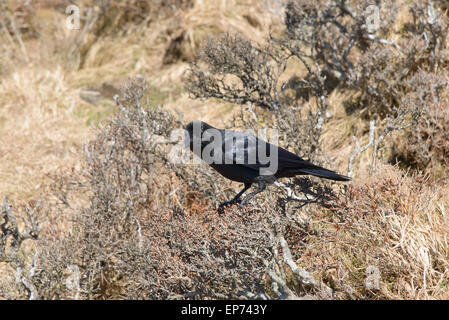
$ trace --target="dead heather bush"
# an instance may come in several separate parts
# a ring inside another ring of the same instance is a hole
[[[402,97],[413,91],[419,84],[416,75],[423,71],[430,73],[441,82],[446,80],[444,67],[448,64],[449,53],[447,47],[448,19],[438,8],[433,1],[415,1],[411,3],[404,3],[400,1],[385,1],[380,4],[373,1],[329,1],[316,1],[312,3],[305,1],[292,1],[287,4],[285,21],[286,27],[286,35],[283,44],[294,55],[303,59],[309,59],[318,64],[324,71],[340,80],[341,87],[356,90],[359,94],[359,107],[366,110],[370,116],[374,114],[383,117],[389,114],[396,114],[398,109],[406,109],[413,113],[413,108],[422,109],[420,105],[407,105],[402,102]],[[415,77],[414,86],[407,85]]]
[[[3,293],[8,298],[79,299],[110,299],[115,298],[140,299],[273,298],[299,298],[307,294],[329,299],[335,295],[330,288],[294,262],[307,228],[303,221],[289,216],[285,206],[277,207],[277,193],[270,193],[270,198],[245,209],[233,208],[221,216],[213,208],[228,186],[202,168],[169,162],[168,153],[173,144],[170,139],[170,132],[182,124],[170,114],[158,107],[146,108],[144,93],[147,84],[138,78],[125,87],[121,97],[116,99],[118,113],[110,122],[101,127],[95,140],[85,146],[86,162],[83,171],[69,176],[70,187],[58,184],[60,204],[47,209],[71,211],[71,229],[64,238],[47,237],[43,231],[36,243],[32,264],[21,273],[26,274],[25,282],[14,282],[13,277],[5,285],[19,293],[13,296],[8,290]],[[74,204],[72,193],[86,192],[89,199],[87,205]]]
[[[368,1],[288,1],[285,11],[285,33],[281,36],[272,36],[263,44],[255,44],[239,36],[226,35],[219,38],[211,38],[205,42],[199,54],[199,62],[192,65],[188,75],[186,88],[194,98],[214,98],[242,105],[250,104],[269,111],[265,117],[255,116],[266,125],[270,125],[281,130],[285,138],[284,144],[291,144],[299,155],[319,162],[328,161],[320,148],[320,139],[323,126],[330,116],[328,98],[330,92],[336,88],[347,91],[350,96],[346,104],[348,113],[360,110],[357,114],[368,120],[375,120],[376,138],[373,143],[374,160],[385,137],[394,131],[404,130],[417,123],[420,116],[429,112],[428,107],[439,103],[439,98],[447,86],[447,71],[448,59],[447,40],[448,20],[431,1],[416,1],[411,4],[406,4],[399,1],[386,1],[381,4]],[[290,59],[299,61],[306,73],[282,80]],[[421,87],[425,80],[430,78],[435,85]],[[417,87],[421,91],[416,98]],[[380,19],[372,21],[376,16]]]
[[[391,156],[393,162],[399,162],[403,165],[410,166],[422,170],[428,168],[443,169],[449,165],[449,138],[448,134],[449,126],[449,93],[446,89],[443,93],[439,93],[441,87],[447,86],[447,81],[443,81],[440,77],[421,71],[409,81],[409,85],[414,87],[415,91],[409,94],[404,98],[405,103],[419,105],[423,106],[423,110],[420,118],[414,127],[399,138],[395,139],[393,146],[394,151]]]
[[[16,299],[27,295],[32,300],[41,298],[32,281],[35,271],[36,255],[33,256],[33,245],[28,242],[38,239],[40,233],[40,229],[44,208],[42,201],[36,201],[32,200],[27,203],[21,205],[19,210],[13,208],[9,200],[8,196],[5,196],[0,209],[0,268],[2,276],[0,283],[0,297]]]
[[[449,138],[448,134],[449,122],[448,104],[439,103],[427,109],[413,130],[409,131],[405,138],[408,143],[398,141],[397,148],[393,148],[396,152],[395,156],[399,157],[400,162],[407,164],[422,170],[434,167],[439,167],[443,170],[449,166]]]

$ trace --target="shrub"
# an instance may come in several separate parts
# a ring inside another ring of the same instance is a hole
[[[449,165],[449,138],[448,134],[449,124],[449,103],[447,92],[440,93],[442,87],[447,87],[447,82],[440,77],[426,72],[421,71],[413,78],[408,82],[416,89],[404,98],[405,103],[418,105],[422,106],[423,110],[420,118],[412,130],[408,130],[404,135],[394,141],[393,147],[392,160],[401,162],[403,166],[410,166],[422,170],[426,168],[445,166]]]
[[[62,212],[72,221],[70,231],[64,236],[53,238],[43,233],[36,241],[36,248],[32,265],[22,269],[27,274],[26,283],[7,283],[18,292],[14,298],[75,299],[107,299],[116,298],[139,299],[200,298],[296,298],[308,293],[327,298],[332,296],[330,289],[294,262],[290,247],[297,248],[303,223],[289,216],[285,202],[281,207],[277,206],[277,197],[273,194],[268,203],[261,203],[243,210],[237,208],[229,209],[226,215],[219,215],[212,206],[219,201],[215,195],[227,188],[226,184],[207,172],[204,167],[194,168],[190,166],[173,164],[167,158],[171,130],[181,124],[169,113],[157,107],[143,108],[146,83],[139,78],[126,86],[120,99],[116,99],[119,111],[113,119],[99,130],[96,138],[85,146],[86,159],[85,168],[80,172],[69,172],[68,176],[55,182],[55,191],[60,203],[46,210]],[[86,204],[74,203],[72,199],[78,199],[88,197]],[[160,181],[163,174],[169,178]],[[5,291],[7,297],[14,296]]]
[[[284,23],[285,29],[282,35],[269,37],[265,44],[258,45],[240,37],[228,35],[206,41],[199,55],[201,63],[193,64],[188,77],[187,89],[194,98],[215,98],[239,104],[251,104],[269,111],[275,119],[267,122],[283,132],[287,141],[296,147],[294,151],[307,158],[325,162],[320,145],[323,124],[328,120],[329,94],[336,88],[351,93],[350,101],[355,99],[356,103],[348,102],[348,113],[359,109],[364,119],[377,121],[376,127],[382,130],[373,144],[375,157],[384,137],[393,131],[405,129],[416,123],[422,114],[429,114],[431,105],[438,104],[443,91],[447,86],[447,71],[448,59],[447,40],[448,20],[431,1],[422,1],[407,5],[397,1],[387,1],[374,7],[372,1],[290,1],[286,4]],[[300,62],[305,72],[305,76],[295,75],[285,80],[287,64],[292,59]],[[374,11],[373,7],[379,10],[379,22],[373,26],[368,24]],[[405,16],[409,21],[400,23],[400,18]],[[293,87],[295,92],[293,96],[289,93]]]

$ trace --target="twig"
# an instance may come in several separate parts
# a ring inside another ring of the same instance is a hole
[[[353,138],[354,140],[356,145],[354,150],[351,154],[349,158],[348,165],[348,170],[347,175],[352,178],[353,168],[353,162],[356,157],[363,152],[373,144],[374,140],[375,125],[375,121],[373,119],[371,122],[370,120],[369,141],[367,144],[362,147],[360,145],[358,140],[355,135]]]
[[[4,21],[2,20],[8,20],[12,30],[12,31],[17,42],[24,56],[27,63],[29,62],[29,58],[27,52],[27,51],[23,42],[19,31],[16,26],[13,16],[6,11],[7,5],[7,3],[3,0],[1,3],[2,10],[0,10],[1,15],[0,16],[0,21],[3,30],[7,36],[8,40],[10,41],[13,46],[15,45],[13,40],[9,33],[9,32]]]
[[[283,257],[284,262],[289,266],[292,271],[298,278],[298,279],[303,285],[312,287],[319,290],[323,298],[333,298],[333,290],[322,282],[318,281],[308,272],[304,269],[298,266],[293,260],[290,249],[289,250],[288,243],[282,235],[279,238],[279,242],[282,249]]]
[[[33,283],[30,279],[34,276],[36,268],[37,253],[37,251],[33,257],[32,264],[32,266],[30,270],[26,276],[23,275],[23,271],[21,267],[17,267],[16,272],[16,281],[22,283],[29,292],[30,293],[29,298],[29,300],[40,300],[41,298],[36,288]]]

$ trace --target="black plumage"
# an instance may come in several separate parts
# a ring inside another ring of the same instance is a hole
[[[217,129],[202,121],[195,121],[188,124],[185,128],[188,134],[189,148],[200,158],[207,161],[209,165],[225,177],[231,180],[244,183],[244,188],[231,200],[220,205],[220,210],[225,206],[240,202],[245,204],[256,194],[264,190],[266,185],[284,177],[292,177],[298,175],[311,175],[337,181],[349,181],[350,178],[311,163],[301,158],[295,154],[258,138],[254,135],[238,131]],[[258,189],[250,194],[240,201],[241,195],[250,188],[253,183],[258,183]],[[276,161],[278,166],[269,166]]]

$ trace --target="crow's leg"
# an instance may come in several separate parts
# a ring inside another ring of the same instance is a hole
[[[256,183],[258,183],[258,189],[251,193],[246,196],[241,202],[240,207],[242,207],[248,203],[255,195],[265,190],[266,188],[266,182],[262,180],[260,180]]]
[[[221,203],[218,208],[218,212],[221,213],[223,212],[224,207],[230,206],[236,203],[240,203],[241,202],[240,198],[244,192],[248,190],[251,187],[252,183],[246,183],[245,182],[244,187],[232,200]]]

